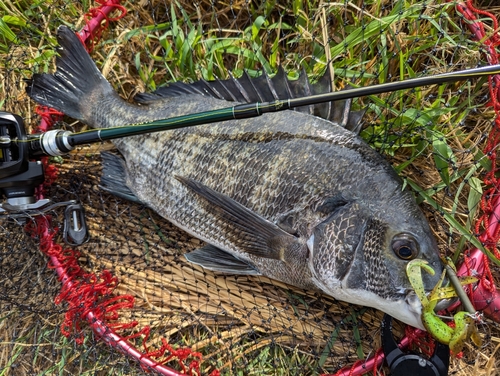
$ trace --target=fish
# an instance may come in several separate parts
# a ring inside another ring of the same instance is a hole
[[[208,245],[185,254],[186,259],[211,271],[244,275],[262,275],[302,289],[320,292],[342,301],[376,308],[407,324],[425,330],[421,320],[422,306],[406,275],[407,262],[418,258],[426,261],[437,273],[423,276],[426,292],[437,283],[442,270],[437,243],[423,213],[392,167],[382,156],[359,137],[362,113],[351,110],[349,100],[305,107],[260,116],[134,136],[112,140],[121,155],[103,154],[102,187],[122,197],[143,203],[174,224]],[[170,84],[151,93],[138,94],[133,103],[122,99],[99,71],[77,36],[67,26],[59,26],[57,33],[56,71],[52,73],[34,74],[27,84],[26,93],[39,104],[53,108],[94,128],[107,128],[138,124],[171,117],[230,107],[236,104],[313,94],[330,90],[329,77],[313,85],[302,74],[298,81],[289,80],[281,69],[272,79],[266,74],[252,80],[248,75],[235,79]]]

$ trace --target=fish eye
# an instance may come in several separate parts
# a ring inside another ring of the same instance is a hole
[[[400,259],[409,261],[417,257],[419,251],[416,240],[410,236],[401,234],[394,237],[392,243],[392,248],[394,252]]]

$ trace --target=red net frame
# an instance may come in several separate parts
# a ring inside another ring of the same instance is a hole
[[[84,272],[78,265],[79,252],[63,248],[53,241],[58,230],[52,227],[50,217],[37,217],[37,219],[27,225],[27,231],[40,239],[40,250],[50,258],[50,265],[56,272],[62,284],[61,292],[56,298],[56,303],[67,302],[69,307],[60,331],[67,336],[74,335],[76,343],[82,343],[84,338],[80,323],[86,322],[97,336],[111,346],[138,361],[145,370],[154,371],[162,375],[171,376],[200,374],[201,355],[186,348],[174,350],[164,339],[162,346],[156,350],[150,350],[145,344],[143,352],[136,348],[129,340],[143,335],[146,344],[149,334],[149,327],[144,327],[135,334],[127,336],[120,335],[118,331],[135,328],[138,322],[120,323],[118,311],[123,308],[132,308],[134,304],[134,297],[129,295],[114,296],[113,291],[118,281],[110,272],[105,270],[99,275]],[[500,259],[500,254],[496,247],[500,234],[500,180],[495,176],[500,170],[496,162],[496,148],[500,143],[500,76],[489,76],[491,102],[487,105],[493,106],[496,116],[494,125],[490,132],[484,152],[492,162],[492,169],[486,176],[484,182],[487,188],[484,193],[480,205],[482,214],[476,223],[475,229],[481,243]],[[480,282],[468,292],[475,308],[499,323],[500,320],[500,294],[493,281],[487,256],[476,248],[465,252],[463,264],[458,268],[458,275],[474,275],[480,277]],[[482,41],[486,51],[488,61],[491,65],[498,64],[500,55],[496,50],[500,43],[500,37],[497,20],[491,13],[474,8],[472,0],[456,4],[456,10],[460,13],[476,40]],[[78,35],[90,52],[95,44],[109,24],[125,16],[127,10],[120,4],[120,0],[95,0],[100,6],[90,9],[86,16],[87,22]],[[369,359],[360,361],[335,373],[336,376],[359,375],[371,372],[376,375],[384,360],[384,353],[380,349]],[[45,132],[63,115],[53,109],[38,107],[36,111],[42,117],[37,131]],[[398,345],[403,349],[425,340],[422,331],[410,328]],[[44,160],[46,179],[45,185],[50,185],[57,177],[57,169]],[[478,16],[489,18],[493,24],[494,33],[487,35],[483,22],[478,20]],[[175,358],[178,360],[183,374],[163,364]],[[37,192],[38,198],[43,198],[44,189],[40,187]],[[119,16],[109,17],[113,11],[119,11]],[[218,370],[214,370],[209,376],[216,376],[220,374]],[[187,359],[194,359],[186,365]]]

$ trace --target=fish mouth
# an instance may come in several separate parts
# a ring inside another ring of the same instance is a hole
[[[409,290],[406,295],[404,300],[413,319],[411,325],[419,329],[426,330],[424,326],[421,318],[422,314],[422,309],[423,307],[421,302],[417,295],[413,290]]]
[[[418,296],[413,290],[409,290],[405,297],[405,302],[408,307],[410,312],[411,312],[415,315],[416,319],[418,325],[412,325],[420,329],[426,330],[421,320],[421,318],[423,311],[423,307],[421,302]],[[456,303],[458,298],[454,298],[442,299],[436,305],[434,311],[436,312],[444,310],[449,307]],[[429,296],[430,292],[426,295]]]

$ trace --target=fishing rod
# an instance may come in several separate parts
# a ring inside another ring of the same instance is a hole
[[[53,130],[37,135],[31,135],[27,140],[31,143],[30,152],[34,157],[42,154],[54,156],[62,155],[71,151],[75,146],[143,134],[230,120],[256,117],[266,113],[282,111],[304,106],[384,93],[430,85],[467,80],[478,77],[488,75],[500,74],[500,64],[483,67],[436,75],[416,78],[366,87],[352,88],[340,91],[314,95],[298,98],[242,104],[231,107],[158,120],[149,122],[105,129],[96,129],[79,133],[72,133],[68,131]]]

